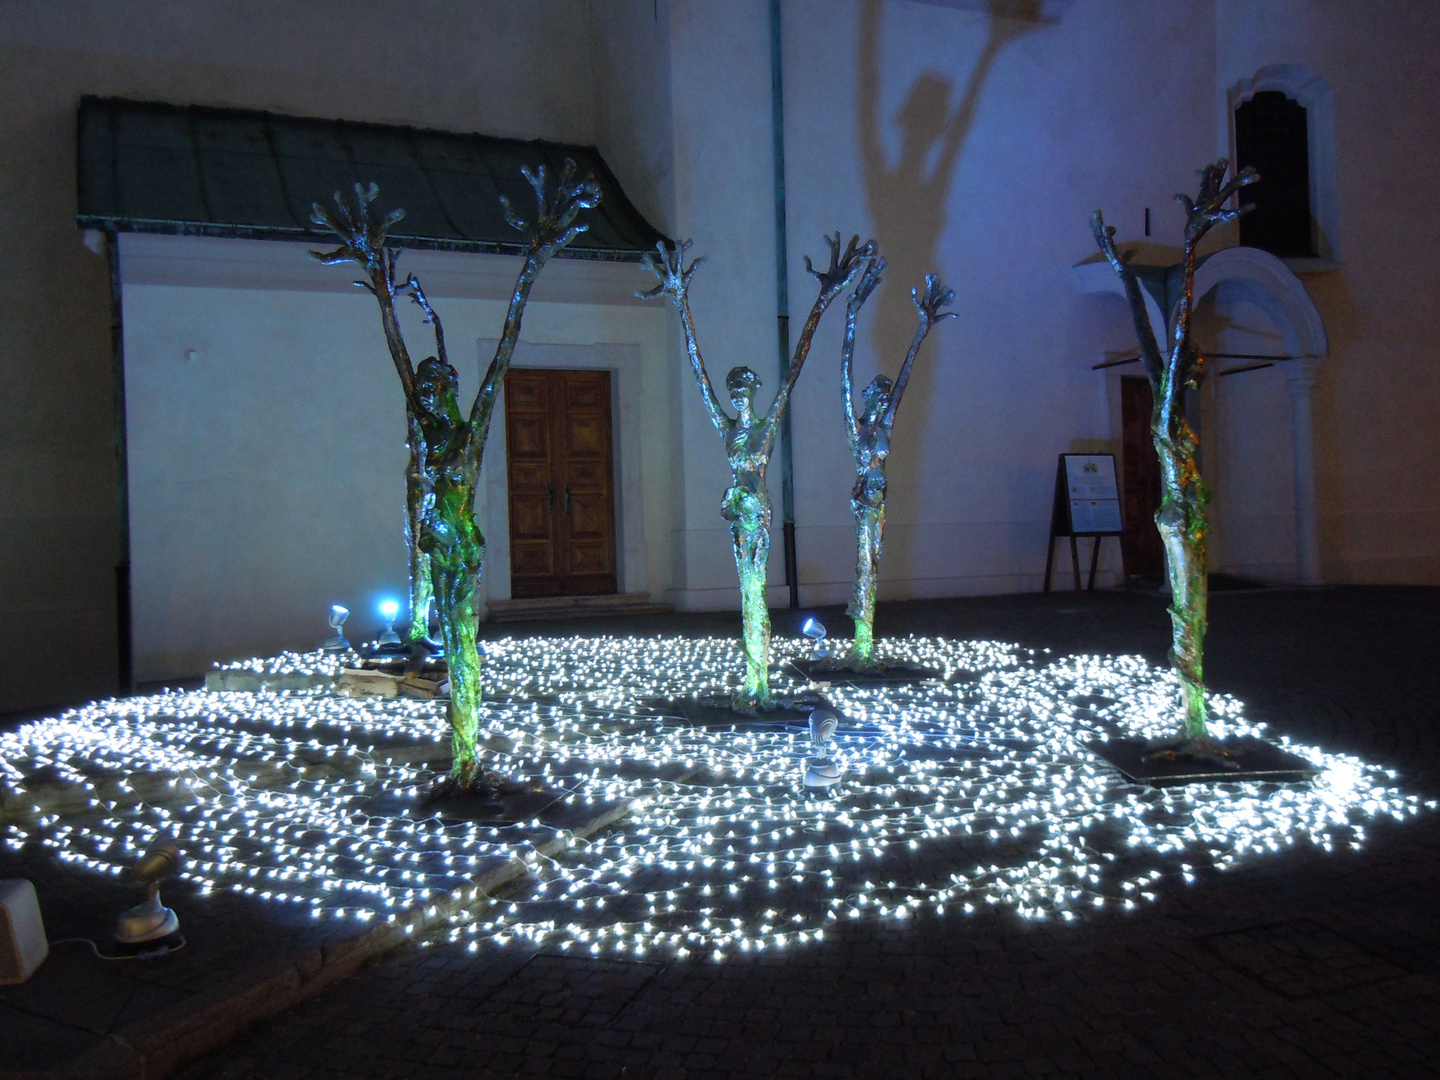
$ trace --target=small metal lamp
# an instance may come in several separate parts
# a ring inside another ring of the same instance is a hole
[[[394,623],[399,614],[400,606],[398,602],[393,600],[385,600],[380,605],[380,611],[386,623],[386,630],[378,637],[378,643],[382,646],[397,646],[401,644],[400,639],[394,629]]]
[[[350,645],[344,634],[343,626],[349,614],[349,610],[341,604],[332,604],[329,619],[329,626],[336,632],[322,646],[322,650],[332,652],[346,651],[350,649]]]
[[[812,639],[814,646],[814,650],[812,654],[812,659],[822,659],[831,655],[828,647],[825,642],[827,632],[825,627],[815,617],[808,617],[802,628],[802,634]]]
[[[159,894],[159,881],[171,875],[180,867],[180,854],[174,843],[164,842],[149,850],[133,868],[132,877],[147,887],[147,900],[123,913],[118,919],[115,934],[117,944],[130,947],[142,947],[151,942],[157,942],[177,932],[179,925],[178,918],[172,910],[162,905]]]

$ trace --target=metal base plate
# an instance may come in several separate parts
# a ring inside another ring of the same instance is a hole
[[[1181,755],[1174,757],[1149,757],[1160,745],[1152,741],[1132,738],[1093,739],[1087,742],[1087,747],[1133,782],[1159,787],[1199,783],[1258,781],[1301,782],[1310,780],[1321,770],[1312,763],[1273,744],[1252,736],[1221,739],[1216,743],[1238,767],[1228,770],[1212,760]]]

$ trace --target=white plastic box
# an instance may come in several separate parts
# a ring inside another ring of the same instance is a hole
[[[33,884],[27,879],[0,879],[0,985],[20,983],[28,979],[48,955],[48,945]]]

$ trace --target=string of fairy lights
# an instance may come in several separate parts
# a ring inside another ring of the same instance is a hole
[[[162,835],[185,852],[184,873],[205,892],[233,891],[323,919],[416,924],[444,898],[449,917],[428,939],[466,942],[471,950],[523,940],[596,955],[724,957],[818,942],[851,920],[907,921],[1001,907],[1027,919],[1074,920],[1098,909],[1131,909],[1209,868],[1221,870],[1304,843],[1326,850],[1361,846],[1372,818],[1405,819],[1437,805],[1399,791],[1395,774],[1353,758],[1279,740],[1321,770],[1308,784],[1244,782],[1155,789],[1128,784],[1083,745],[1096,737],[1171,735],[1179,686],[1171,674],[1134,657],[1050,656],[996,643],[910,637],[881,643],[884,659],[938,670],[938,681],[826,689],[826,698],[845,718],[828,753],[843,769],[842,783],[822,794],[802,786],[806,760],[815,753],[804,725],[771,721],[712,726],[684,721],[674,703],[688,697],[722,700],[738,686],[739,645],[723,639],[603,637],[487,641],[483,740],[497,772],[567,798],[573,810],[628,804],[629,814],[612,830],[583,841],[542,817],[519,821],[469,820],[432,812],[421,796],[449,740],[442,702],[343,697],[326,690],[173,693],[95,703],[0,735],[0,797],[8,811],[2,839],[14,849],[39,842],[68,863],[118,875]],[[249,661],[225,669],[263,676],[337,674],[344,658],[317,653]],[[525,885],[504,901],[469,905],[483,870],[518,857],[527,865]],[[772,687],[782,698],[805,689],[785,663],[806,653],[807,643],[776,639]],[[1237,700],[1212,697],[1216,734],[1259,734]]]

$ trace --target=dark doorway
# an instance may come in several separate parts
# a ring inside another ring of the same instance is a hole
[[[1159,576],[1164,573],[1164,550],[1153,518],[1160,505],[1161,483],[1159,464],[1152,442],[1150,426],[1153,407],[1153,396],[1148,378],[1123,377],[1121,383],[1122,451],[1121,455],[1123,532],[1121,539],[1126,570],[1129,575]]]
[[[616,577],[610,371],[513,369],[506,376],[505,399],[511,557],[511,594],[515,598],[616,593]]]

